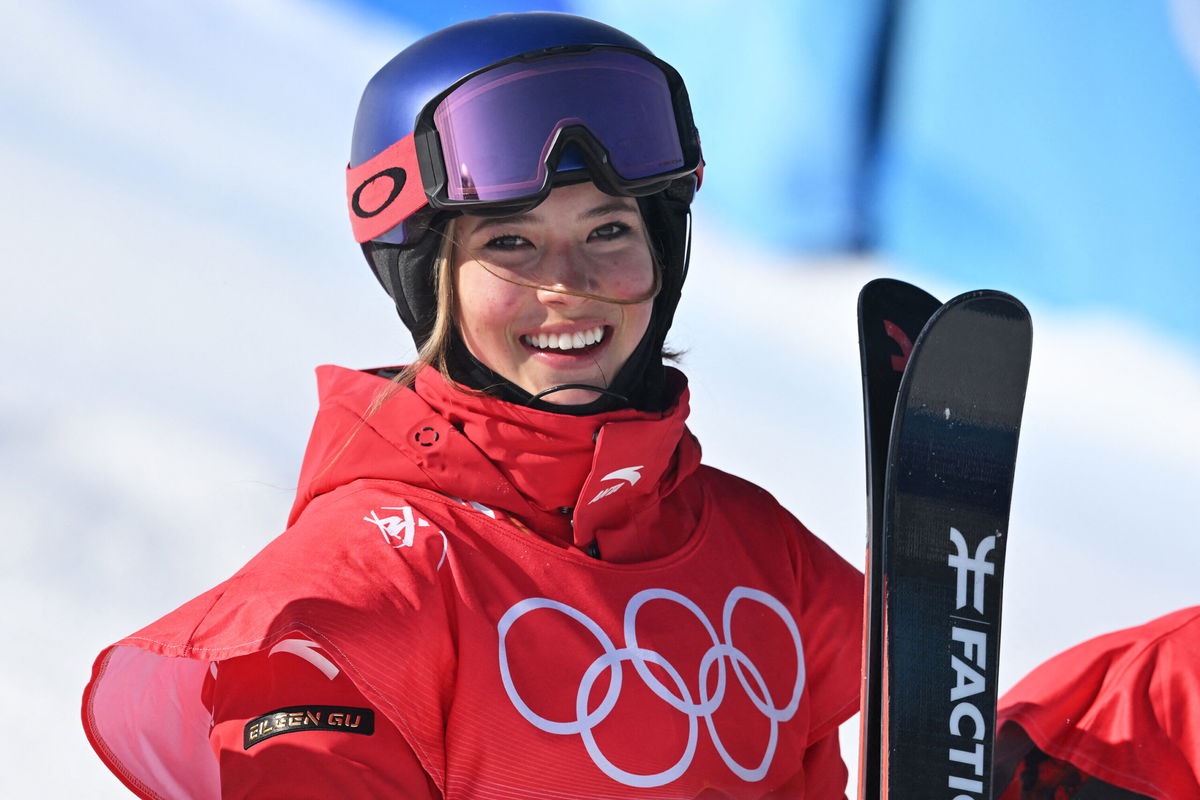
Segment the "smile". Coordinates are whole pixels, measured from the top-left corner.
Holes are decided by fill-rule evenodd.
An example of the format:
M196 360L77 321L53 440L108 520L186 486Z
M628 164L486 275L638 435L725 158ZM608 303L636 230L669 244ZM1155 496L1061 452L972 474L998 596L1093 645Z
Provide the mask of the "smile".
M520 338L525 345L540 350L549 350L554 349L563 351L581 349L598 344L603 340L606 328L602 325L591 329L570 333L548 333L524 334Z

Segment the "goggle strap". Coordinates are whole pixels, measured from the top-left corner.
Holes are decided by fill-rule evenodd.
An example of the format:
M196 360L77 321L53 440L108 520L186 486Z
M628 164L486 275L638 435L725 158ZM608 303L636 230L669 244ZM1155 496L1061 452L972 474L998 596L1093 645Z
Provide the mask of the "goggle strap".
M375 239L403 222L428 203L416 154L414 134L409 134L359 166L346 168L347 199L355 241L362 243Z

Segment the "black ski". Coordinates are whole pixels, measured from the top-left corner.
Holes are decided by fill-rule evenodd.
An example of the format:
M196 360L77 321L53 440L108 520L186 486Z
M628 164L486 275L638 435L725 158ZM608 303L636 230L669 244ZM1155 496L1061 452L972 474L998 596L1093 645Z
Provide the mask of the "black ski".
M899 388L888 451L883 510L882 565L877 558L871 570L881 572L883 668L880 781L882 800L943 797L959 800L991 800L991 776L1000 639L1002 588L1013 476L1033 337L1028 312L1017 299L996 291L974 291L955 298L936 310L915 342Z
M913 345L928 319L940 306L939 301L919 288L903 282L886 278L871 281L860 292L858 304L859 339L863 387L868 505L869 512L866 551L866 589L864 604L863 678L860 725L859 800L877 800L880 796L880 759L882 744L882 562L884 487L888 449L894 412L902 376Z

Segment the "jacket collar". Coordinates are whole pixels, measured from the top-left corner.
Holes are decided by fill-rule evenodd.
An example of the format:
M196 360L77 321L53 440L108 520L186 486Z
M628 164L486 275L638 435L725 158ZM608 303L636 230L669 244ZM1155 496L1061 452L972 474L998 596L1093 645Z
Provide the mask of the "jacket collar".
M686 379L673 369L669 377L679 398L671 408L660 413L623 410L578 417L536 410L460 389L430 367L418 374L414 389L399 389L378 375L325 365L317 370L321 405L304 461L292 522L312 498L359 478L395 480L481 505L515 518L540 536L567 546L588 547L602 531L626 527L633 515L669 495L699 463L699 446L684 426L689 409ZM388 397L374 412L368 411L383 395Z

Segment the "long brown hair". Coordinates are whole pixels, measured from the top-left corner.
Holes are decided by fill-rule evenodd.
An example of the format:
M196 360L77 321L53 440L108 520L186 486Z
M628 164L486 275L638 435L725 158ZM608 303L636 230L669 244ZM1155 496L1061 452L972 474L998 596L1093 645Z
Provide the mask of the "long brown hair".
M450 345L451 329L454 323L454 288L453 271L451 262L454 254L456 219L450 219L446 224L443 231L430 231L429 235L442 235L442 241L431 266L437 301L434 325L430 334L418 351L416 358L395 375L384 389L380 391L364 416L368 419L389 399L402 389L412 386L418 373L428 366L435 366L450 383L447 353Z

